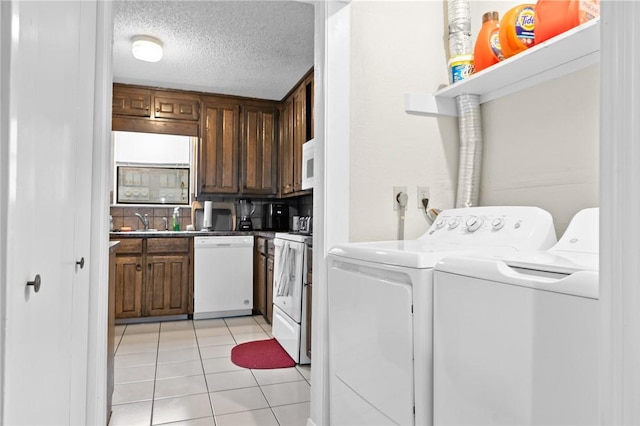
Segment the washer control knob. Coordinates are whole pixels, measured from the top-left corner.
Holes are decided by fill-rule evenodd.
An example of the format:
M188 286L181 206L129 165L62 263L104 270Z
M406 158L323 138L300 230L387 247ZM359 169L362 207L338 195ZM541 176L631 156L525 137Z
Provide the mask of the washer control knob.
M446 223L446 220L441 218L442 219L438 219L435 224L438 229L443 227Z
M480 228L483 222L482 218L475 216L470 216L465 222L467 229L468 232L474 232Z
M495 218L492 223L492 228L495 230L499 230L504 227L505 222L503 218Z
M459 223L459 219L455 218L452 218L448 223L448 227L449 229L453 229L457 227Z

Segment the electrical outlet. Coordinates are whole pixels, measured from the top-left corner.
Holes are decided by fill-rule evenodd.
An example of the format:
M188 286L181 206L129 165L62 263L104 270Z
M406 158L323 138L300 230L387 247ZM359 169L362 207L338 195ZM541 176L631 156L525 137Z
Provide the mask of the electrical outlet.
M393 189L393 200L392 198L393 206L393 210L396 211L399 209L399 204L397 198L398 193L403 193L407 194L407 186L394 186Z
M417 208L424 211L425 209L422 200L425 199L430 199L430 192L429 187L425 186L418 186L417 189Z

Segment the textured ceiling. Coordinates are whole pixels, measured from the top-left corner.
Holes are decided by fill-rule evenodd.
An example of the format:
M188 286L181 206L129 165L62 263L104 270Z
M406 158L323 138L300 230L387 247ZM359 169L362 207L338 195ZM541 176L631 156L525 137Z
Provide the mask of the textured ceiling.
M114 1L114 18L113 73L115 82L252 97L266 99L281 100L302 76L313 66L314 56L313 39L314 12L311 4L298 1L250 1L246 0L224 1L133 1ZM131 52L131 38L136 35L148 35L160 39L164 46L164 57L159 63L148 63L135 59Z

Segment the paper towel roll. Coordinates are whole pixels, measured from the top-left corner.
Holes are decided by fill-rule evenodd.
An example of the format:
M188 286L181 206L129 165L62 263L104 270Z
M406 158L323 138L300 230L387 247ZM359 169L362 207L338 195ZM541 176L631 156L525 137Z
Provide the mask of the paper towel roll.
M212 221L212 201L205 201L204 206L204 211L203 228L210 228L213 226Z

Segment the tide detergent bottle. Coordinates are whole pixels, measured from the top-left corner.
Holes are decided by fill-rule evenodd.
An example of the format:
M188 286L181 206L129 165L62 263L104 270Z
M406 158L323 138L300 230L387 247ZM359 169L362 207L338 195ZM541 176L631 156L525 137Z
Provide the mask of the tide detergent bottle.
M534 4L524 4L512 8L506 13L500 22L499 35L500 43L504 57L508 58L529 48L534 46L535 42L534 37L534 30L536 7Z
M541 43L559 34L599 16L600 14L600 0L539 0L536 5L535 18L535 43Z
M482 19L483 24L477 37L474 49L474 62L475 72L478 72L504 59L499 39L499 13L494 11L483 14Z

